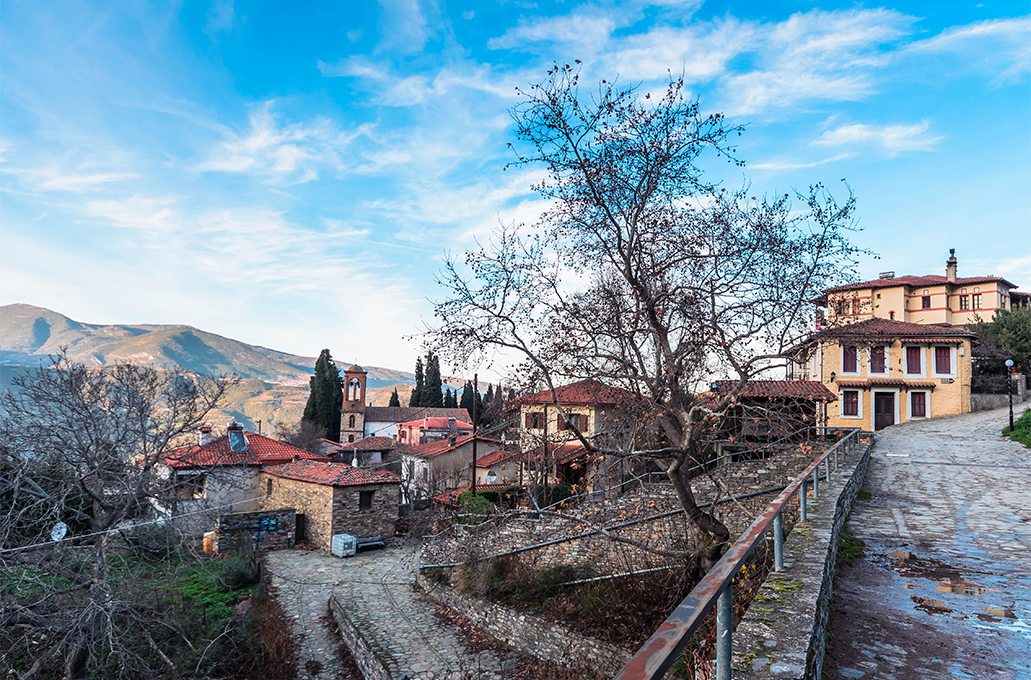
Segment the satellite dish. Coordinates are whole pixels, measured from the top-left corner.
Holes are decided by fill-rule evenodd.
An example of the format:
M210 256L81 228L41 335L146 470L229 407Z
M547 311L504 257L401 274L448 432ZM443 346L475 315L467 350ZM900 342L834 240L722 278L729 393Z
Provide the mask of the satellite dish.
M68 526L63 522L58 522L53 527L50 534L52 541L57 542L63 539L66 535L68 531Z

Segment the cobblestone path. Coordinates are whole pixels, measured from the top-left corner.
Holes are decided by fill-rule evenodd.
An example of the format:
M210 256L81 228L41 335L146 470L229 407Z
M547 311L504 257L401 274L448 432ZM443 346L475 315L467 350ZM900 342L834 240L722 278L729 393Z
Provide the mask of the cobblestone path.
M303 678L317 678L321 680L351 680L339 672L339 636L326 621L329 594L333 593L370 644L375 648L393 678L399 680L406 675L412 680L499 680L523 658L516 654L506 655L489 650L471 652L457 633L437 618L435 605L414 589L416 554L413 548L399 547L360 553L354 557L342 559L317 551L286 550L269 553L265 565L271 574L271 584L291 620L301 647L298 659Z
M866 556L841 570L835 583L824 678L887 679L990 678L1000 680L1031 678L1031 478L1031 450L1000 436L1008 411L997 410L898 425L878 433L865 487L871 498L857 501L845 531L865 542Z

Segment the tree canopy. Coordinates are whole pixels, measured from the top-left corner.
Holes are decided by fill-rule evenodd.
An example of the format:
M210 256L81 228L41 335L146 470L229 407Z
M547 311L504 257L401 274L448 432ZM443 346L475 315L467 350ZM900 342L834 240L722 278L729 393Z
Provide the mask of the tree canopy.
M333 441L339 441L341 412L343 401L343 382L338 368L333 361L329 349L323 349L318 357L314 370L314 374L309 380L310 392L302 417L302 421L309 421L325 429L327 437Z

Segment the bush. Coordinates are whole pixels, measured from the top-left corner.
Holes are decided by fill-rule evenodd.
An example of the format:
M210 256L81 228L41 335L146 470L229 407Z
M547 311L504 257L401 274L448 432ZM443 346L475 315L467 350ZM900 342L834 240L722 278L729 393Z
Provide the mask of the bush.
M459 521L464 522L466 524L478 525L487 519L494 511L496 506L481 495L477 494L473 495L469 490L459 495L458 501L459 505Z
M1002 430L1002 434L1009 437L1012 440L1021 443L1026 447L1031 448L1031 408L1025 410L1023 414L1014 421L1014 426L1012 432L1008 426Z
M223 569L219 581L226 591L240 590L257 584L259 580L258 572L251 560L243 556L235 555L223 562Z
M545 501L545 505L548 506L559 503L573 496L573 490L571 486L566 484L550 487L547 499Z

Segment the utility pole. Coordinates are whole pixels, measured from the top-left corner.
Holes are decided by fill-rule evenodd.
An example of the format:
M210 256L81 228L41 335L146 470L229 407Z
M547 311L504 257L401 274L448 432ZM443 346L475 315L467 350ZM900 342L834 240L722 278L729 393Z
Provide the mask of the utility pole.
M478 376L478 374L474 374L473 389L474 387L473 398L473 412L472 416L473 420L472 458L471 481L471 489L474 497L476 494L476 470L477 448L477 434L478 430L477 417Z
M548 498L548 479L549 473L548 448L548 427L547 404L545 402L543 416L543 428L544 432L543 439L544 478L544 497L543 502L547 506Z

